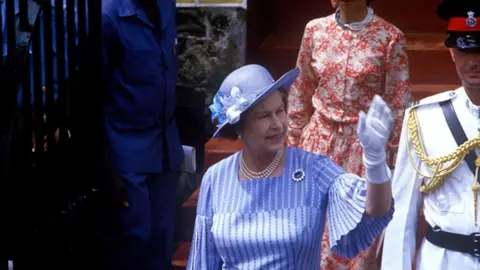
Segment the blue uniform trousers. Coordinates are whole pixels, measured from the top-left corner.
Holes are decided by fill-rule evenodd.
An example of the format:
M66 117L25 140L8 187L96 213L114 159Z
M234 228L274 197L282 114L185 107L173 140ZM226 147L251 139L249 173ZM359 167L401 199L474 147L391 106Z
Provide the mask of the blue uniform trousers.
M111 270L158 270L171 269L171 264L174 241L174 224L176 204L177 172L164 172L151 174L123 173L118 174L124 179L129 202L129 206L122 209L117 209L114 218L119 230L107 244L107 262Z

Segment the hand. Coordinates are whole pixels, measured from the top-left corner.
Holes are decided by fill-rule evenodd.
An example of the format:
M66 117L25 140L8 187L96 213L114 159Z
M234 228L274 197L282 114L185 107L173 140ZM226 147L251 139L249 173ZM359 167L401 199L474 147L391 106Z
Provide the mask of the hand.
M385 146L390 136L393 125L393 115L390 109L384 100L380 96L375 95L369 109L367 115L362 110L359 114L359 121L357 127L357 134L364 153L363 158L365 167L367 168L372 167L385 162L386 159Z

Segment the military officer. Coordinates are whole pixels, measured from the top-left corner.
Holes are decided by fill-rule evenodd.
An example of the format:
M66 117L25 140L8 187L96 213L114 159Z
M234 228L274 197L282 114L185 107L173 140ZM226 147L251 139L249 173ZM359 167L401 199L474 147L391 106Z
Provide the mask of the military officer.
M465 270L480 269L480 231L479 180L478 173L480 161L477 157L480 149L480 0L444 0L437 8L438 16L448 22L447 36L445 43L449 50L463 87L428 97L413 105L406 111L392 186L395 203L395 215L386 230L383 250L382 269L392 270L399 269L411 269L416 247L415 246L418 214L422 206L427 224L427 234L419 248L417 269L436 270L460 269Z
M118 230L108 245L109 267L116 270L127 269L151 270L170 269L173 249L173 226L176 198L177 170L184 158L177 128L174 118L175 98L174 99L177 71L176 0L103 0L102 7L103 76L107 97L104 109L107 146L107 159L114 176L115 183L112 187L120 194L125 190L125 196L115 209L118 219L111 224L118 225Z

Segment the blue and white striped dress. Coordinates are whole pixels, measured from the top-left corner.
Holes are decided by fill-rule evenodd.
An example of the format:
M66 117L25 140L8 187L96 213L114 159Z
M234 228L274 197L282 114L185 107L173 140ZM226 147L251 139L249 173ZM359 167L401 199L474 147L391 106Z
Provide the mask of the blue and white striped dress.
M393 203L390 211L385 217L365 217L366 181L354 175L345 173L342 169L327 157L306 152L299 149L287 147L284 172L280 176L250 180L238 180L238 169L241 155L237 153L212 166L206 173L202 182L194 232L188 265L187 269L202 270L231 269L320 269L321 242L326 213L329 221L328 225L331 250L342 257L352 257L371 245L374 239L387 225L393 216ZM293 173L298 169L305 171L305 179L299 182L293 181Z

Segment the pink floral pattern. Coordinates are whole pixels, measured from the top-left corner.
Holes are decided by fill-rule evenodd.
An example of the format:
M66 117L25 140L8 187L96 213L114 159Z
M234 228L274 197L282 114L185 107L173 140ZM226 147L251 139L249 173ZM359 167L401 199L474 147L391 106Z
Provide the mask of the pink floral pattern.
M374 94L380 95L388 103L396 118L392 135L387 148L387 163L394 164L399 139L404 111L410 98L410 90L408 61L405 36L398 28L377 16L359 32L342 29L336 22L334 15L310 21L306 26L298 57L297 64L301 71L299 77L289 91L288 114L289 118L288 139L289 144L311 152L327 155L349 172L363 176L362 151L356 133L356 127L359 111L367 111ZM375 260L376 244L353 259L343 259L331 253L328 247L328 235L326 231L322 244L322 269L332 270L343 269L377 269Z

